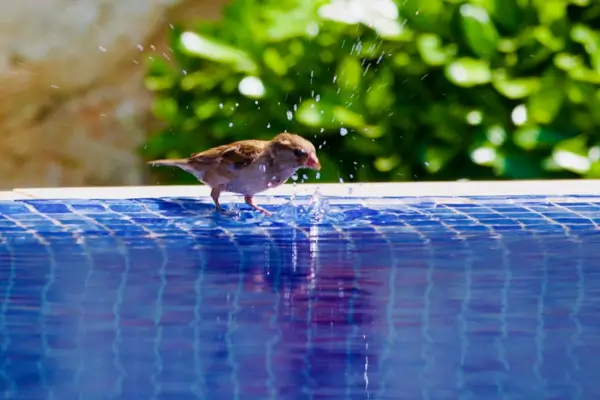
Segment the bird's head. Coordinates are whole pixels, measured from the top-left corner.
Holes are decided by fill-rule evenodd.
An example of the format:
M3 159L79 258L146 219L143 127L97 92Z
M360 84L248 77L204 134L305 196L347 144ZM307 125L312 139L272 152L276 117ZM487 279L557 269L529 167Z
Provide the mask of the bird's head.
M316 150L313 144L309 141L298 135L289 133L280 133L272 139L269 148L270 152L274 159L284 164L299 168L306 168L319 171L321 166L316 154Z

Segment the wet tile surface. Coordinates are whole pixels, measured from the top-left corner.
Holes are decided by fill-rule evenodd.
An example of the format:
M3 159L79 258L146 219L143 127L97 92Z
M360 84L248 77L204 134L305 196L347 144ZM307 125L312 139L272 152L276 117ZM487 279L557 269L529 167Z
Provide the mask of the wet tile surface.
M209 203L186 199L0 201L0 391L5 399L210 398L264 399L269 398L435 399L442 398L597 398L600 394L598 379L600 340L600 197L521 197L351 199L356 203L333 198L315 204L301 198L294 203L268 207L277 214L270 219L241 207L235 216L216 215Z

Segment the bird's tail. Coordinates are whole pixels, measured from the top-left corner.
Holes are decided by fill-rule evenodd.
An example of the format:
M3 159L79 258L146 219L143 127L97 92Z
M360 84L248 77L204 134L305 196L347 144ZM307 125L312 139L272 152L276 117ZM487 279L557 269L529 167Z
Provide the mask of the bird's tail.
M184 167L188 165L188 160L186 159L161 159L159 160L153 160L148 162L149 165L156 166L164 166L181 167L179 168Z

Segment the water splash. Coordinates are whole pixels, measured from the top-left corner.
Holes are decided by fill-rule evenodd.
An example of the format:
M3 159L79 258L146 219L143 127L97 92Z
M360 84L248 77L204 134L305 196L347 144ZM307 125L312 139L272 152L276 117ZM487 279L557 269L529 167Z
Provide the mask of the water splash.
M307 207L306 213L313 222L323 221L324 217L330 214L331 207L328 201L323 197L318 189L316 189L312 196L310 201Z

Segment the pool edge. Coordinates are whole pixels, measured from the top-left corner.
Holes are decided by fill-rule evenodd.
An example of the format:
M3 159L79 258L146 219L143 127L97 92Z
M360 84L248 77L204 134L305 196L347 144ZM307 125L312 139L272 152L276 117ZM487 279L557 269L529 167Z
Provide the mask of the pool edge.
M312 195L317 189L323 195L349 198L366 197L455 197L490 196L516 196L521 195L539 196L600 195L600 180L530 180L526 181L472 181L450 182L404 182L382 183L353 183L289 184L261 193L257 197L275 196ZM30 188L21 188L0 192L0 200L45 199L117 199L173 197L209 197L209 187L199 185L178 185L82 187Z

